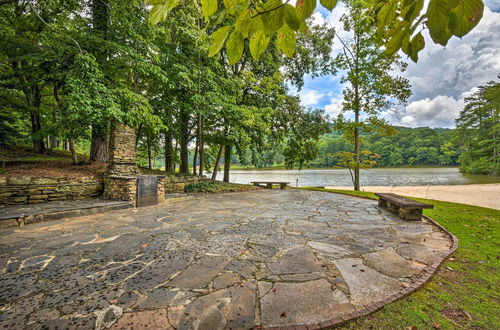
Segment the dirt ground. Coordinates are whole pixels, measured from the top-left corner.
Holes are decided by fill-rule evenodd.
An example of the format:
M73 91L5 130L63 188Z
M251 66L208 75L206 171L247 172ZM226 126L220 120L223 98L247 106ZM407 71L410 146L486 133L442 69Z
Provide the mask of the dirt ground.
M105 169L106 165L93 164L73 165L71 163L52 161L44 161L42 162L26 162L10 163L5 166L5 171L0 171L0 177L26 176L37 177L66 177L75 178L80 177L99 176Z
M393 193L401 195L439 200L474 205L496 209L500 209L500 184L476 184L474 185L450 185L444 186L442 185L430 186L363 186L360 190L384 193ZM344 189L349 190L353 187L331 187L329 186L324 188L337 189Z

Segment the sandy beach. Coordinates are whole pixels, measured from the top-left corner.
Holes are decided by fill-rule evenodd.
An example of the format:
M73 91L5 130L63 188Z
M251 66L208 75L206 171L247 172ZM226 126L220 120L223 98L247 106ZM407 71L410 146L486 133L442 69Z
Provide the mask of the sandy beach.
M401 195L447 201L486 207L500 210L500 184L475 184L471 185L450 185L442 186L438 185L434 186L363 186L360 190L367 191L379 192L381 193L390 192ZM351 190L353 186L349 187L329 186L324 188L337 189L342 189Z

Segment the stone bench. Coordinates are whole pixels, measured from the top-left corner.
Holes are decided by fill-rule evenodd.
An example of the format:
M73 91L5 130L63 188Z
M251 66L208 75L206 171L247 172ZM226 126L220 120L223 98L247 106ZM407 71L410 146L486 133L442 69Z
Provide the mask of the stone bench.
M290 182L281 182L263 181L253 181L255 182L250 182L255 186L259 186L260 188L263 184L268 189L272 189L273 185L280 185L280 189L285 189L289 183Z
M410 199L391 193L375 193L375 195L379 197L378 205L382 207L387 208L389 212L397 213L399 217L405 220L416 220L420 221L422 218L422 209L432 209L433 205L428 204L417 201Z

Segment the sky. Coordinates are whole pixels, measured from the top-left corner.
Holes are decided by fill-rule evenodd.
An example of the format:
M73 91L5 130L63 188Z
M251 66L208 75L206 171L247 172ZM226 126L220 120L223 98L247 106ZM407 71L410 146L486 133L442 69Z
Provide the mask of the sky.
M419 63L414 63L403 54L402 55L409 65L406 71L398 74L409 80L413 94L408 100L407 105L384 111L380 115L394 125L412 127L420 126L454 128L455 120L464 106L464 98L474 92L477 87L497 78L500 73L500 0L485 0L486 5L482 21L469 34L462 38L453 37L446 47L434 44L425 30L426 47L419 55ZM317 78L307 77L303 88L297 92L301 99L302 106L324 109L329 116L336 116L341 110L342 97L341 72L336 76L329 75ZM318 8L313 17L316 24L327 22L339 31L339 18L346 9L339 3L332 13L323 8ZM332 47L334 52L340 47L338 42L334 42Z

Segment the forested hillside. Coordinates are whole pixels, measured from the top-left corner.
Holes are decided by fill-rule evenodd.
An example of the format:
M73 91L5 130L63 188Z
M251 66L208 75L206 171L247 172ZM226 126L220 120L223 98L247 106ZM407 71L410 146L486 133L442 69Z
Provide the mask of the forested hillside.
M362 134L362 149L370 150L380 156L376 166L381 167L414 166L458 166L458 157L461 149L455 141L455 130L438 128L434 129L425 127L417 128L397 127L394 136L384 136L379 133ZM335 167L338 163L338 158L331 155L343 151L351 151L354 146L338 133L330 133L322 136L318 144L318 157L308 165L312 167ZM277 147L263 152L247 149L241 161L241 165L261 167L282 166L284 158L282 148Z

